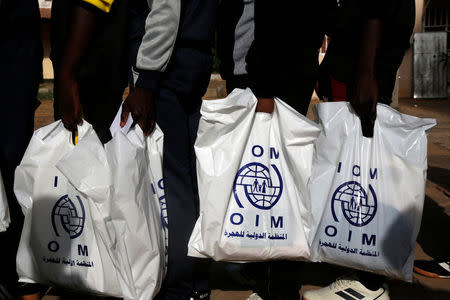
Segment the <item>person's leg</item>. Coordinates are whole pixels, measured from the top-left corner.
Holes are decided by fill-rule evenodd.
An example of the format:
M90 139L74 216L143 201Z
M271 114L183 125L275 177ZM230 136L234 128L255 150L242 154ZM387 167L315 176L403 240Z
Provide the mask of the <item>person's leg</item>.
M268 288L267 289L268 294L266 297L262 296L263 299L284 300L291 300L300 299L300 294L301 284L298 279L302 268L303 264L302 262L290 261L282 260L284 261L275 261L269 263L268 272L268 277L269 279L267 283Z
M373 273L362 271L357 271L357 276L361 284L362 284L368 289L374 291L375 291L381 288L386 281L386 277L384 276Z
M192 181L192 187L194 199L195 215L194 225L200 213L196 165L196 158L194 146L197 135L198 128L200 117L200 112L201 98L195 95L191 102L194 105L188 108L189 137L190 136L189 142L190 152L190 177ZM210 276L209 271L211 260L209 259L202 259L194 258L194 288L193 299L206 299L205 296L210 294L209 278ZM206 79L206 75L203 84L209 81L209 74ZM199 87L199 91L206 91L206 88Z
M286 300L291 300L300 299L299 290L300 292L301 284L299 281L299 274L304 263L300 262L283 260L281 261L268 262L267 273L267 280L266 284L267 288L265 294L260 295L263 299ZM315 80L305 78L296 86L290 85L285 87L280 93L278 97L304 116L306 116L313 92L315 83Z
M277 261L250 263L245 265L244 274L256 281L253 290L260 297L265 300L297 300L301 298L299 292L301 288L301 284L298 279L301 271L302 263L298 262L282 260L284 261Z
M162 299L173 299L168 295L187 296L193 291L193 279L194 259L187 257L187 247L189 236L192 231L196 216L194 203L195 197L192 187L190 154L189 120L188 116L184 110L176 93L166 88L162 88L156 100L157 122L164 134L163 176L169 224L169 233L168 270L165 282L165 290L161 291Z
M163 287L157 299L188 299L196 292L198 297L205 293L209 292L207 274L198 259L187 256L187 245L195 223L198 217L199 204L195 170L195 155L193 147L200 117L199 110L202 96L206 90L209 79L209 68L211 60L209 55L192 49L176 49L171 64L163 77L160 90L156 97L156 120L164 134L163 175L167 209L169 221L169 251L168 270Z
M23 36L0 41L0 89L2 93L2 100L0 111L5 127L0 133L0 166L10 210L11 224L6 232L0 233L0 237L2 264L0 275L0 284L12 294L17 293L17 289L16 256L23 224L23 215L13 191L15 168L19 165L33 132L34 122L34 112L40 102L36 99L41 71L42 48L39 40L29 36Z

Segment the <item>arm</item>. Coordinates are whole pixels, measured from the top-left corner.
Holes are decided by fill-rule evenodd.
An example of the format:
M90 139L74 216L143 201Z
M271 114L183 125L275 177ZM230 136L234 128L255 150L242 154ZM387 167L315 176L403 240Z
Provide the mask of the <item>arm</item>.
M57 80L59 85L59 110L61 114L62 121L67 129L74 131L77 129L77 125L82 122L81 116L82 114L78 91L78 84L75 77L82 57L85 52L95 26L96 14L92 11L81 6L75 6L72 15L72 21L71 30L61 62L61 66Z
M373 137L373 128L376 118L376 106L379 98L378 89L378 83L375 76L375 62L378 49L381 41L383 30L383 26L388 9L391 4L389 0L381 0L377 1L372 0L364 2L363 8L364 20L360 49L360 53L357 64L356 80L354 90L350 98L350 102L355 111L361 119L361 123L364 136Z
M278 6L273 6L267 1L255 1L254 8L255 31L253 44L252 44L247 56L248 74L251 84L251 88L258 100L256 111L261 112L272 113L274 108L275 84L273 76L276 72L273 63L276 63L277 51L277 38L279 26L277 28L277 23L273 21L273 15L280 15L279 11L271 12L270 6L277 11Z
M154 127L156 115L155 114L153 94L158 88L160 79L168 64L172 54L178 31L181 11L181 5L180 0L149 0L150 12L147 18L145 26L145 34L138 52L137 57L136 71L138 71L139 75L135 84L136 88L132 91L123 104L122 119L121 125L125 125L129 112L132 115L134 122L138 123L146 135L150 134Z
M376 117L376 106L379 98L378 89L378 84L375 75L375 60L378 47L380 43L382 32L382 27L383 23L377 19L366 20L364 25L363 36L357 68L356 81L355 89L351 98L350 101L355 111L358 115L360 117L364 135L369 137L373 135L373 127Z

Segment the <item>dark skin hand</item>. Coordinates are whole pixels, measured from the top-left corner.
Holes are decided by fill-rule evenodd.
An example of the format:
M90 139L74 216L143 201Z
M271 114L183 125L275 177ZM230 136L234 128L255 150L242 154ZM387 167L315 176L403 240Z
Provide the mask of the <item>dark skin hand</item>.
M362 130L364 136L369 137L373 137L373 128L375 123L376 117L376 106L379 98L378 89L378 84L373 73L371 72L366 72L358 74L358 78L353 96L350 101L355 111L359 117L361 121Z
M379 20L375 19L370 19L365 21L363 36L358 64L357 74L355 87L350 98L350 102L357 115L360 117L364 137L373 137L373 128L376 118L376 106L379 98L378 85L375 75L375 60L378 47L380 43L382 32L382 27L383 23Z
M59 80L59 101L58 106L61 117L63 123L65 128L73 132L77 131L77 125L82 123L82 112L81 105L79 99L78 88L78 84L74 77L69 75L60 75Z
M125 100L122 106L121 122L120 126L125 126L130 112L134 122L140 126L146 136L150 135L154 128L156 123L156 115L155 104L153 94L150 90L140 87L136 87ZM274 109L274 98L257 98L258 100L256 112L261 112L272 113Z
M61 66L57 80L59 85L59 89L58 96L59 102L58 106L62 122L67 129L73 132L77 130L77 125L82 123L82 112L78 90L78 83L76 79L76 73L78 69L80 61L87 48L87 46L95 26L96 17L95 13L79 6L75 6L72 13L72 22L70 35L61 61Z
M122 106L122 110L121 121L120 125L123 127L126 123L128 118L130 112L134 122L139 125L146 136L150 135L154 128L156 123L156 115L155 104L153 94L150 90L140 87L136 87L129 95L125 100Z
M263 98L257 97L258 103L257 102L256 112L260 112L273 113L274 107L274 99L272 98Z

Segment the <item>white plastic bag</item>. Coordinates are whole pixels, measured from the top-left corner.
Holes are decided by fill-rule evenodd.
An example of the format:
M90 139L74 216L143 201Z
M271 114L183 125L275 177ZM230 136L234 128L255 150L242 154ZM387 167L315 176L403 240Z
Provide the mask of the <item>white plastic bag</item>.
M10 223L9 207L2 178L1 173L0 174L0 232L2 232L6 231Z
M158 201L160 210L160 216L162 233L164 238L164 277L167 271L168 261L168 242L169 238L168 227L168 216L164 189L163 174L162 164L164 135L160 128L156 125L150 137L147 138L147 152L149 160L149 168L153 197Z
M35 131L21 163L16 170L14 190L25 217L17 258L17 271L21 282L35 282L52 285L56 285L79 291L121 297L122 293L118 283L118 273L113 264L111 250L105 238L109 234L103 224L104 214L109 212L100 209L102 199L108 199L110 184L109 170L105 168L106 158L102 145L91 126L85 121L78 127L79 145L85 143L91 154L80 157L75 154L77 147L72 144L72 133L65 129L61 120ZM62 163L61 169L67 173L83 169L86 175L78 184L96 200L74 187L58 168L58 163L62 162L68 155L72 155L73 169L67 169L68 164Z
M225 99L209 101L203 101L197 139L195 144L200 202L200 216L195 226L189 242L188 255L200 257L210 257L216 260L239 261L256 261L276 259L301 259L309 257L309 248L307 242L307 207L309 200L307 184L310 175L314 141L319 134L319 127L291 108L279 99L275 99L275 108L273 114L255 112L257 100L250 90L236 90Z
M309 185L312 211L312 230L309 240L311 244L311 259L379 273L411 281L415 243L420 226L425 189L427 162L427 133L436 123L434 119L422 119L400 113L386 105L378 104L373 138L363 137L359 119L348 103L340 103L320 103L315 108L316 117L323 129L315 144L315 153L313 161L313 169Z
M114 120L112 127L113 139L105 145L107 155L113 178L113 186L111 223L117 235L116 242L121 251L122 255L119 259L120 263L127 272L129 285L134 285L135 299L152 299L159 290L162 282L164 271L164 237L161 222L159 197L154 197L152 186L153 179L149 167L150 163L147 145L153 144L162 146L162 133L157 127L150 137L145 137L139 126L135 126L128 131L127 127L121 128ZM118 115L122 112L119 110Z
M148 161L148 169L151 182L151 188L154 199L159 204L160 212L161 228L164 239L164 246L165 250L164 261L164 271L163 278L167 272L168 258L168 218L164 188L162 162L163 154L164 134L157 124L149 137L145 138ZM126 124L122 127L120 126L120 122L122 110L122 105L121 105L110 127L111 136L114 136L119 130L126 135L130 131L133 121L131 114L129 114Z

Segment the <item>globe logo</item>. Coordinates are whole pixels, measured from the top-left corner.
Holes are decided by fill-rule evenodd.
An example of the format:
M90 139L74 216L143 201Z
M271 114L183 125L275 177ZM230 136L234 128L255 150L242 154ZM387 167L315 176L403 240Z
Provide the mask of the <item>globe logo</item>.
M52 210L52 225L55 232L57 236L61 236L60 235L57 228L61 228L68 233L71 239L77 238L83 231L84 226L85 222L85 210L82 202L80 196L75 196L78 200L79 206L78 210L73 201L67 196L69 195L64 195L57 201Z
M336 208L341 210L346 220L352 225L360 227L364 226L370 223L375 216L377 209L377 200L376 195L371 185L369 183L369 187L372 197L369 197L367 193L359 183L355 181L349 181L339 186L335 191L332 197L332 214L335 221L338 222L338 219L336 215Z
M235 199L239 207L243 209L242 199L246 198L253 206L259 209L267 210L273 207L280 199L283 189L283 184L281 175L278 169L275 165L271 165L276 174L276 178L271 178L269 168L260 163L253 162L245 165L238 172L235 178L233 186L233 191Z

